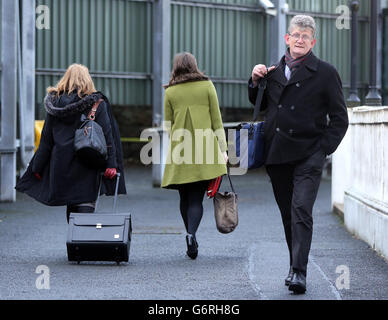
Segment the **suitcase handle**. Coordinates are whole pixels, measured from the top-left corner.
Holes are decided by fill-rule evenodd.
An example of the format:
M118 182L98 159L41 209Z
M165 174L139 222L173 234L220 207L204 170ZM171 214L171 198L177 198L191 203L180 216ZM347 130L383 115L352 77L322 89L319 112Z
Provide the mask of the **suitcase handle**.
M116 180L115 193L114 197L113 210L115 214L117 211L117 200L119 183L120 177L120 173L117 173L116 176L117 177ZM95 211L97 211L97 209L99 201L101 188L102 182L102 178L104 174L105 173L101 173L100 176L100 180L98 192L95 207Z

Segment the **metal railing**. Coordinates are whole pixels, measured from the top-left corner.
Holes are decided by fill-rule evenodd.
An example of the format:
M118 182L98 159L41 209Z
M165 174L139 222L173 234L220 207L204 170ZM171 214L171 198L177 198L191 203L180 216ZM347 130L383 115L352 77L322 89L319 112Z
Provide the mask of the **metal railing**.
M204 8L218 9L227 10L239 11L250 12L263 13L265 12L263 8L259 6L251 6L235 4L231 4L217 3L209 1L187 1L171 0L171 4L185 6Z

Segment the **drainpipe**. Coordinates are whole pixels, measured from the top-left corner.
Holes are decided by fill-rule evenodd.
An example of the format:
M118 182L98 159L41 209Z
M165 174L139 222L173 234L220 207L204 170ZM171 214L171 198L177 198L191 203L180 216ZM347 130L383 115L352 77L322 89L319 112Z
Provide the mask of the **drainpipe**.
M378 22L378 12L379 8L377 0L370 0L371 9L370 20L370 79L369 92L366 98L366 106L382 106L382 99L378 91L377 84L377 44Z
M351 85L349 94L349 98L347 100L347 106L350 108L360 106L360 100L358 96L357 85L357 70L358 64L357 66L358 50L358 11L360 6L358 1L350 1L350 7L352 11L352 18L351 41Z

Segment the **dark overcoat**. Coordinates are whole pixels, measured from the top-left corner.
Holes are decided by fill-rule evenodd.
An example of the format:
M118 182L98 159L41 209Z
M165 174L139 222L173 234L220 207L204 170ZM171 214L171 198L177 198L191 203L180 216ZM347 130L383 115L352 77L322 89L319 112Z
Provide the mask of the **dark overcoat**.
M72 205L96 201L100 178L100 174L105 168L98 169L84 164L76 156L74 150L74 137L76 129L80 127L82 114L87 116L94 104L100 99L104 100L100 104L96 113L95 120L103 129L108 148L107 168L116 168L118 172L123 173L123 161L119 130L116 122L112 114L108 99L100 91L80 98L75 91L69 95L64 93L58 97L52 94L46 96L44 103L47 114L42 133L39 147L31 160L25 173L17 183L16 189L27 194L42 203L51 206ZM100 194L113 195L116 179L110 180L104 178ZM119 194L126 194L124 174L120 175ZM41 180L36 179L33 173L38 173L42 176Z
M343 94L340 76L333 66L319 59L312 52L288 81L285 75L285 58L283 57L275 69L266 75L267 85L261 106L261 111L265 111L265 124L264 128L266 165L287 163L303 159L313 154L321 148L327 155L332 154L337 148L344 136L348 126L348 116ZM258 87L253 87L251 78L248 85L248 92L250 103L255 104L258 91Z

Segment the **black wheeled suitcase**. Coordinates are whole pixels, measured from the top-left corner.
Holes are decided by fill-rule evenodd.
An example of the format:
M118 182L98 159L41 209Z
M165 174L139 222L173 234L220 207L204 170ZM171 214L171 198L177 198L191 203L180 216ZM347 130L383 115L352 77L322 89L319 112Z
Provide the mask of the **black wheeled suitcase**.
M70 216L68 229L67 248L68 260L80 263L82 261L113 261L118 264L121 262L128 262L132 232L131 214L127 213L116 213L117 198L120 175L118 172L117 177L113 209L113 213L101 213L97 212L91 213L71 213ZM99 189L96 205L96 211L98 203L100 191ZM102 177L101 175L100 187L101 187Z

